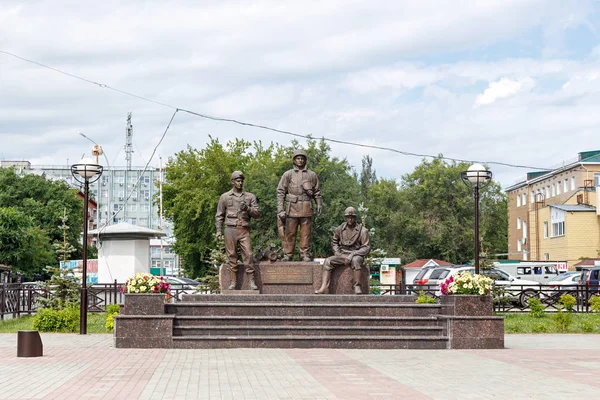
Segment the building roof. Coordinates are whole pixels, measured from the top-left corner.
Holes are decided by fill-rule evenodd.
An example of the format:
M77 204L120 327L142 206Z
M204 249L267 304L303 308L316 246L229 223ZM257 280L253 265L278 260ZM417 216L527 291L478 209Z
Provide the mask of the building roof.
M165 232L148 228L130 224L126 222L122 222L120 223L93 230L88 233L91 235L95 235L95 236L99 234L106 238L108 236L116 237L123 236L128 236L151 237L162 237L167 236Z
M596 207L588 205L580 204L573 205L569 204L552 204L548 205L551 207L558 208L557 209L569 212L594 212L596 211Z
M416 260L403 266L403 268L421 268L426 265L448 266L455 265L453 264L442 260L434 259L418 259Z
M595 261L600 261L600 258L587 258L574 265L575 267L580 266L593 266L595 265Z

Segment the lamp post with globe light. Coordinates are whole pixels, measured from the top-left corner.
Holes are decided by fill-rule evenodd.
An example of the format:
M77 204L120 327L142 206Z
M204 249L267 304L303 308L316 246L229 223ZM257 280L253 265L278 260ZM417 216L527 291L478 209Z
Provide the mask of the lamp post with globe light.
M475 207L474 208L475 212L474 225L474 236L475 258L475 273L479 275L479 255L480 251L479 236L479 188L492 179L492 172L488 170L481 164L475 163L469 167L466 171L461 172L461 178L465 184L473 186Z
M80 334L87 334L87 272L88 218L89 184L99 180L104 168L92 159L88 158L82 158L79 163L71 165L71 172L73 176L78 182L83 184L84 188L84 215L83 238L83 251L82 286L81 293L80 316Z

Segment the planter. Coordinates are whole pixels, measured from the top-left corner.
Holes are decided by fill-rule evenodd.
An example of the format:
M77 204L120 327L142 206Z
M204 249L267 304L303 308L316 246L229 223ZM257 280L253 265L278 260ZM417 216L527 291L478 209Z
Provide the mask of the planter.
M166 293L147 293L149 294L125 293L125 304L121 312L122 315L165 315L165 307Z
M493 299L491 295L449 295L441 297L441 304L444 306L446 315L463 316L493 316Z

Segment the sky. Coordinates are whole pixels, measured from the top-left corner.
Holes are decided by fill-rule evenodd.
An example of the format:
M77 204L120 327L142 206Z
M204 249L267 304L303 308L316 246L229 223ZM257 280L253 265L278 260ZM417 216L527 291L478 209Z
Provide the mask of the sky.
M0 160L27 160L36 165L68 165L91 153L92 144L79 131L101 145L111 166L125 166L126 113L133 113L133 165L158 165L188 147L203 149L211 136L225 143L236 138L289 145L293 136L178 112L161 144L156 148L176 108L211 116L242 121L300 134L394 149L400 152L485 162L504 189L537 168L552 168L575 159L577 152L600 149L597 128L600 122L600 1L547 0L399 1L308 0L133 1L1 0L0 5ZM378 177L398 180L419 165L424 157L331 142L332 156L345 158L360 173L362 156L371 155ZM88 80L81 80L15 57L21 57Z

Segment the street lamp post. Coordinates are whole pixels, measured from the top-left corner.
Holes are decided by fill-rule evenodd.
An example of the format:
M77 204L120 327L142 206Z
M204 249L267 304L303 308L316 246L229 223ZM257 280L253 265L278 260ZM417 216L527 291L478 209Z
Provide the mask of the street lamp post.
M88 242L87 238L88 234L88 213L89 191L89 184L98 180L103 173L103 167L97 164L94 160L87 158L82 158L80 162L71 166L71 173L76 180L84 185L84 215L83 238L83 258L82 281L80 313L80 334L87 334L87 248Z
M474 210L474 237L475 259L475 273L479 275L479 255L480 251L479 234L479 188L492 178L492 172L488 170L481 164L475 163L469 167L467 171L461 172L461 178L465 184L473 186L474 194L474 203L475 201Z

